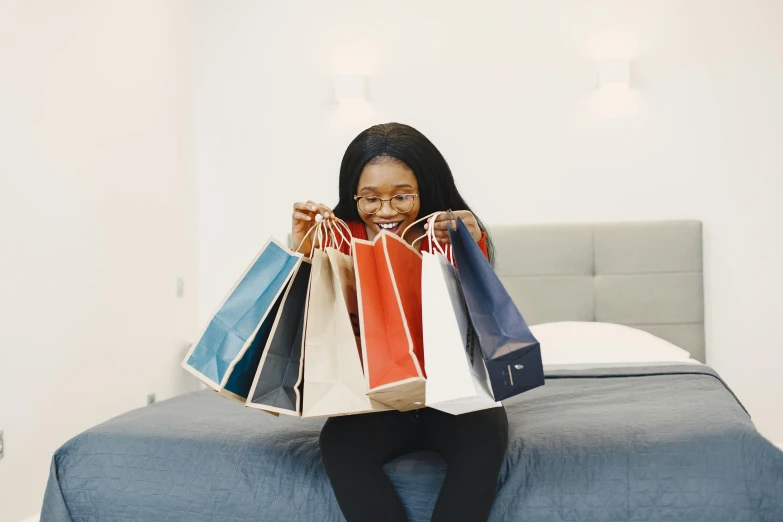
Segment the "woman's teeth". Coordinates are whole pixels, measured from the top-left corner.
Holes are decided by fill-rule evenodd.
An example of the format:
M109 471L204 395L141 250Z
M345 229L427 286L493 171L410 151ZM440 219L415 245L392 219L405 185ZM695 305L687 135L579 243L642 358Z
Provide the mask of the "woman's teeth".
M399 225L399 222L395 223L378 223L379 228L389 230L391 230L395 228Z

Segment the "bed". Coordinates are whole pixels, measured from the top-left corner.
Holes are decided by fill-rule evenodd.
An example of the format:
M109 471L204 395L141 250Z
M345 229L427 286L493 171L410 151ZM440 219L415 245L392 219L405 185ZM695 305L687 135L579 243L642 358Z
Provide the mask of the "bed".
M520 309L541 340L547 380L544 386L504 402L510 421L510 441L490 521L783 521L783 453L758 433L742 403L705 360L701 224L696 221L665 222L493 227L498 257L497 269ZM53 454L41 521L343 521L320 461L317 438L324 420L274 417L202 390L128 412L75 436ZM445 464L436 453L418 452L385 464L412 522L429 520L445 471Z

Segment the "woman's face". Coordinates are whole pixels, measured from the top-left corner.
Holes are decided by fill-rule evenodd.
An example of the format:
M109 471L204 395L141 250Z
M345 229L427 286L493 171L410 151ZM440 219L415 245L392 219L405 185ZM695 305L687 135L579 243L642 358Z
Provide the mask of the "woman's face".
M356 195L387 199L399 195L410 195L417 194L419 189L416 177L411 169L403 162L393 159L382 159L381 161L365 165L359 179ZM413 205L410 211L401 213L394 209L391 201L383 201L380 210L373 214L367 214L359 210L359 214L366 226L369 240L373 240L375 236L383 230L400 235L412 223L417 219L420 207L419 196L412 198ZM398 198L394 203L399 208L404 210L410 204L411 198L406 202Z

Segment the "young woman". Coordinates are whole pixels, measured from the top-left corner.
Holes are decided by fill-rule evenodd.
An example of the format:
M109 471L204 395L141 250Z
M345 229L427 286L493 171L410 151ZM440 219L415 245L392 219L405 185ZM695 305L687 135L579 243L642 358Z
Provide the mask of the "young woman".
M384 463L404 454L420 450L432 450L440 453L448 463L447 473L434 510L432 521L465 522L486 521L496 494L498 475L506 452L508 424L504 407L499 407L457 416L426 408L409 412L392 411L327 419L320 436L322 459L342 513L348 522L387 521L406 521L402 504L383 469ZM292 237L294 245L302 244L299 251L310 252L310 240L306 235L319 213L325 219L336 217L347 222L354 237L371 240L384 229L398 235L418 219L434 212L449 209L464 222L489 260L493 260L492 244L483 224L470 210L457 189L449 166L437 148L420 132L406 125L391 123L371 127L357 136L347 148L341 166L339 180L339 202L333 211L325 205L311 201L295 203L293 212ZM447 216L442 214L434 226L436 239L443 244L449 243ZM410 243L424 234L425 228L416 224L406 233L404 238ZM429 248L425 238L419 248Z

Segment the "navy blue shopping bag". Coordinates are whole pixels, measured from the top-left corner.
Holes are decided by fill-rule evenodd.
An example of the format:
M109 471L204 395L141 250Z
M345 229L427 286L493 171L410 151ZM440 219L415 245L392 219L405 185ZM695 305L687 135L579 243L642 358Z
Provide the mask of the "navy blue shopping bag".
M457 217L455 230L449 227L449 235L452 245L458 278L466 302L469 318L478 339L488 372L495 401L501 401L545 384L540 344L531 332L527 324L493 268L461 219Z

